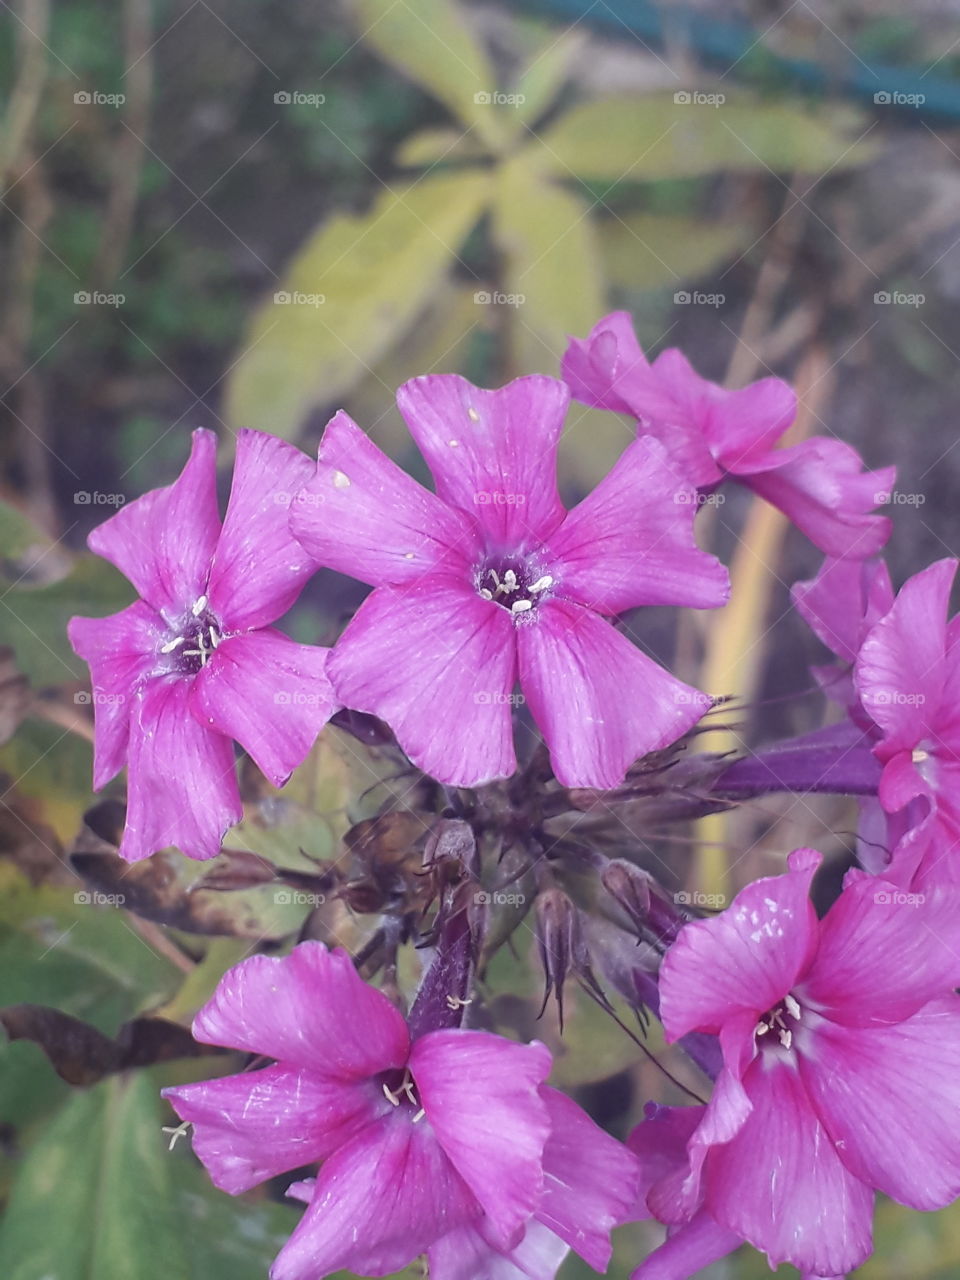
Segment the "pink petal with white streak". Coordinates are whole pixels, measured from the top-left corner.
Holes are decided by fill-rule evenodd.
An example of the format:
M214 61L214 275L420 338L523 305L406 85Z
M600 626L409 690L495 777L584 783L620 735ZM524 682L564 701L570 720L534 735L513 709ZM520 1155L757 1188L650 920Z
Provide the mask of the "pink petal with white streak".
M353 1082L405 1064L410 1044L405 1020L388 999L358 976L349 955L341 948L330 952L321 942L300 942L288 956L279 958L257 955L241 962L223 976L212 999L197 1014L192 1031L197 1040L268 1056L337 1081Z
M136 588L140 596L172 623L188 615L192 604L206 592L209 569L221 530L216 492L216 435L204 428L193 432L191 456L172 485L154 490L124 506L89 534L88 547L118 567Z
M610 789L621 783L629 766L642 755L671 744L693 726L711 705L709 697L675 679L599 615L571 601L554 596L527 613L517 629L521 686L534 718L548 746L555 775L563 786Z
M522 554L555 531L565 514L557 489L556 453L569 401L569 391L561 381L540 375L522 377L495 391L477 388L459 375L420 376L400 386L396 402L432 472L439 498L474 517L483 528L488 552Z

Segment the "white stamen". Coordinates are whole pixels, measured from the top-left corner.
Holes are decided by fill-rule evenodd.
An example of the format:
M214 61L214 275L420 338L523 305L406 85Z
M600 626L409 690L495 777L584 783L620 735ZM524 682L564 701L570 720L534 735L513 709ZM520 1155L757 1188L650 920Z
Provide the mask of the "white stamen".
M177 648L185 642L186 637L180 635L161 647L160 652L164 654L171 653Z
M482 598L492 601L494 597L493 593L489 590L485 588L481 588L479 593Z
M418 1123L425 1117L425 1111L422 1107L413 1117L413 1123Z
M168 1145L168 1151L173 1151L176 1144L179 1138L187 1134L191 1126L191 1122L183 1121L177 1127L165 1126L162 1128L162 1132L171 1135L170 1141Z
M770 1025L762 1020L757 1025L755 1029L755 1036L761 1036L767 1034L771 1029Z
M785 996L784 1002L787 1012L795 1019L801 1018L801 1007L798 1002L791 993Z
M512 603L511 608L511 612L515 613L519 613L531 610L533 607L533 602L529 600L517 600Z
M929 754L926 750L920 749L914 749L911 754L912 762L915 763L921 763L925 761L929 758Z
M506 593L512 593L518 589L518 585L515 571L512 569L506 569L504 576L504 581L501 589Z
M400 1101L399 1096L395 1095L389 1088L387 1084L384 1081L382 1088L385 1096L392 1105L396 1107L400 1105Z
M333 474L333 484L335 488L343 489L350 486L351 482L348 476L340 470L335 470Z
M540 592L547 589L552 585L554 580L551 575L544 575L528 588L530 592Z
M473 1003L473 998L465 999L450 995L446 995L446 1002L451 1011L463 1008Z
M208 600L208 596L205 594L200 596L192 607L192 612L194 617L199 617L206 607Z
M779 1032L779 1037L781 1045L788 1050L791 1048L792 1038L792 1032L789 1030L785 1030L781 1029Z
M471 406L467 410L468 417L474 422L479 422L480 416L476 409Z

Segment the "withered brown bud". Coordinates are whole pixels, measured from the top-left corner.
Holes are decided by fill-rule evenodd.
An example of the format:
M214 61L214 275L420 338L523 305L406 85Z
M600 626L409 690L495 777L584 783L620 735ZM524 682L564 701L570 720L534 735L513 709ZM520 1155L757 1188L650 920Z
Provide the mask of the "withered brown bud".
M535 929L545 980L545 992L540 1012L541 1016L552 993L556 999L561 1034L564 1022L563 996L566 979L571 972L584 977L592 977L578 909L566 894L558 888L551 888L541 892L536 899L535 908L536 925Z
M473 830L466 822L456 819L442 819L436 823L424 845L423 860L424 868L430 868L435 864L450 860L457 862L471 874L477 877L479 870L478 852L476 840Z
M639 931L649 924L651 896L650 887L652 879L649 874L633 864L623 859L609 860L602 870L600 878L604 887L629 917Z

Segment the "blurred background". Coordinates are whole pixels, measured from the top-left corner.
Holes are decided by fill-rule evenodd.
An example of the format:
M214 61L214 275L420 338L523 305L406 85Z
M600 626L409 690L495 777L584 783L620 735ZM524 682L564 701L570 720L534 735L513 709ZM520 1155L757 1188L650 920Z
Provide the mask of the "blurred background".
M257 941L295 937L304 916L276 921L252 894L210 923L169 905L145 918L87 899L68 861L90 803L91 718L86 670L65 644L69 616L113 612L131 599L120 576L82 550L89 530L123 503L177 475L198 425L219 433L226 478L237 428L267 429L312 451L331 412L345 406L391 455L425 478L392 400L398 383L418 373L457 372L491 387L523 372L557 373L568 335L584 336L607 310L628 308L647 352L680 345L701 373L734 386L774 372L797 385L802 410L789 439L833 434L857 446L870 466L898 464L889 560L896 583L938 557L960 553L960 4L836 0L651 5L638 0L527 0L512 6L444 0L275 0L14 0L0 4L0 622L0 1006L36 1001L80 1016L109 1036L145 1009L185 1022L222 970ZM207 1277L258 1280L297 1215L270 1192L235 1202L208 1187L183 1143L166 1153L155 1068L65 1083L31 1043L0 1045L0 1274L20 1280ZM702 539L733 567L734 604L708 617L649 614L637 627L681 676L736 699L737 716L709 746L755 745L824 722L806 667L822 654L789 607L789 584L816 572L820 555L773 512L737 493L701 514ZM845 857L854 816L843 801L771 799L720 815L666 847L677 884L726 897L802 843ZM614 1027L574 1009L560 1053L562 1083L620 1135L662 1084ZM868 1277L960 1277L960 1215L911 1215L882 1204ZM607 471L632 436L629 422L574 405L560 452L564 497L574 503ZM315 855L336 844L359 788L334 744L295 797L325 824ZM362 594L356 585L321 572L288 622L297 639L329 643ZM613 1275L622 1280L655 1235L622 1231ZM761 1276L767 1268L754 1254L716 1265L714 1277ZM572 1260L564 1280L589 1274Z

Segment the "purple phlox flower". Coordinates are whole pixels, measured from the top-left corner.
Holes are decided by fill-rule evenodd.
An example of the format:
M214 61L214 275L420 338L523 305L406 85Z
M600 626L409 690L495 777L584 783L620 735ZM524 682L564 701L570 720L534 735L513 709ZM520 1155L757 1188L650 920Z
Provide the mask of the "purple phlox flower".
M187 464L174 484L152 491L124 507L90 534L89 547L122 570L142 598L116 615L99 619L73 617L68 629L71 645L91 668L95 716L94 786L99 789L125 765L128 769L127 821L119 853L130 861L175 844L188 856L203 859L217 855L224 832L242 816L232 740L238 740L274 785L282 785L307 754L322 726L337 707L326 673L327 649L297 644L269 625L292 606L314 566L288 530L288 506L313 469L309 460L292 446L260 432L240 431L229 503L221 526L216 495L216 436L198 429Z
M660 1166L651 1168L645 1202L650 1214L670 1227L670 1240L634 1273L637 1280L685 1277L684 1260L702 1266L744 1239L767 1254L772 1266L787 1261L813 1276L841 1276L861 1264L871 1251L871 1222L875 1190L917 1210L939 1209L960 1194L960 1131L943 1121L960 1107L960 1001L954 992L960 978L960 918L954 891L914 896L862 871L848 872L841 895L821 921L813 912L808 889L821 855L801 849L790 856L788 873L749 884L720 916L686 925L664 959L660 980L662 1018L668 1042L695 1031L719 1035L724 1059L709 1105L650 1119L665 1140L641 1127L631 1144L643 1156L665 1149Z
M878 799L887 818L886 834L875 820L870 828L871 844L891 847L893 852L882 874L904 887L923 889L942 880L960 884L960 674L960 616L948 620L949 597L958 561L945 558L907 580L889 610L869 631L857 655L854 680L860 704L876 725L874 753L883 766Z
M309 1207L270 1271L272 1280L315 1280L342 1267L363 1275L389 1275L426 1251L433 1280L551 1280L570 1247L601 1271L608 1265L611 1227L628 1219L635 1204L640 1166L628 1149L601 1131L570 1099L545 1085L551 1054L541 1043L519 1044L480 1030L432 1030L411 1041L406 1021L382 993L360 980L347 953L305 941L284 959L255 955L229 971L193 1024L196 1039L274 1058L274 1066L164 1091L180 1117L194 1126L193 1147L216 1185L233 1195L306 1163L321 1162L318 1176L293 1184L289 1193Z
M466 786L512 774L516 767L511 710L517 681L549 749L556 776L564 785L609 788L618 784L635 758L678 740L708 709L711 699L672 677L607 620L640 604L716 607L727 599L729 578L720 561L696 548L693 533L695 496L652 438L631 443L604 481L572 511L565 511L556 488L556 452L570 395L562 383L544 376L523 377L496 391L478 389L456 375L415 378L399 389L398 404L435 478L436 494L423 488L386 457L344 412L330 421L320 446L317 473L291 511L292 529L317 561L375 586L335 647L328 670L343 703L387 720L410 759L441 782Z
M667 349L650 364L639 347L628 312L615 312L598 322L586 340L572 339L563 360L563 375L577 400L637 418L641 433L661 439L680 473L700 490L711 490L726 478L739 481L782 511L817 546L830 556L873 556L888 540L891 524L888 518L870 513L885 500L895 481L895 467L865 472L858 452L843 441L818 436L786 448L775 447L796 416L796 395L787 383L767 377L739 390L728 390L700 376L678 349Z

